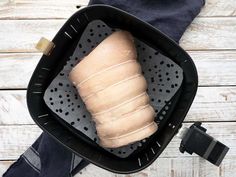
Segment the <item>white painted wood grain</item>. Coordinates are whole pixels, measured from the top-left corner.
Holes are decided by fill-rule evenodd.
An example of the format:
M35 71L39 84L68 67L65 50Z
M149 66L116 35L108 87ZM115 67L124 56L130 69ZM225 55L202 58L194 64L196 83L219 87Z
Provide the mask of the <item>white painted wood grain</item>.
M236 40L236 21L234 17L219 17L215 18L196 18L189 27L184 34L180 41L180 45L186 50L206 50L213 49L215 50L224 49L226 50L235 49L236 45L235 38Z
M41 54L25 53L18 53L16 54L0 54L0 88L8 89L9 88L16 88L14 89L21 88L27 88L28 83L33 72L40 58L41 58Z
M197 68L198 73L199 77L199 84L200 86L221 85L236 85L236 51L189 51L190 56L191 56L194 61Z
M23 126L11 125L9 126L1 126L0 129L0 160L10 160L15 159L27 149L37 138L40 135L41 131L36 125L25 125Z
M0 3L0 19L47 19L51 18L55 19L68 18L74 13L78 10L75 6L87 5L89 1L90 0L65 0L67 1L59 0L1 0Z
M13 160L17 158L21 154L34 142L41 132L41 130L35 125L23 125L25 126L17 125L13 125L9 126L0 126L0 140L1 138L0 147L0 160ZM220 122L218 123L204 123L203 125L208 129L208 133L217 139L221 141L231 148L227 155L228 157L236 154L236 123L226 122ZM178 149L180 144L180 139L175 137L161 155L161 157L175 158L180 157L184 158L185 157L190 157L187 153L181 154ZM184 123L184 126L189 126L189 123ZM198 155L193 154L194 157Z
M236 1L234 0L205 0L206 2L205 6L202 9L201 14L200 12L199 16L209 16L213 17L220 16L236 16Z
M199 85L202 86L228 85L236 85L236 51L192 51L189 52L195 63L198 71L199 77ZM35 53L15 53L1 54L0 52L0 88L4 89L15 88L19 88L23 89L27 88L28 83L31 76L38 62L41 57L41 54Z
M1 0L0 5L0 19L53 19L66 18L70 17L73 13L77 11L76 5L86 6L90 0L69 0L65 1L55 0L47 0L49 1L43 0ZM206 0L206 3L199 16L204 17L209 16L213 17L218 16L236 16L236 0Z
M9 124L7 125L18 124L34 124L34 123L30 115L29 114L26 103L26 92L24 91L19 91L1 91L0 94L0 125L4 125Z
M188 114L187 113L186 121L236 121L236 87L199 87L197 94ZM9 125L16 124L14 125L23 124L34 124L28 112L25 95L26 95L26 91L17 91L11 90L13 91L0 91L0 125Z
M234 17L228 17L222 18L216 17L218 18L196 18L190 26L187 31L182 38L180 42L182 47L183 47L187 50L209 50L213 49L218 50L223 50L236 49L236 41L235 43L236 35L236 21ZM34 48L35 44L36 44L42 35L50 39L51 39L61 27L64 24L65 20L0 20L0 42L0 52L37 52Z
M0 20L0 42L1 40L0 47L0 52L36 52L35 46L41 37L45 37L51 40L57 32L61 27L65 21L66 20L12 20Z
M116 174L109 172L91 164L78 173L75 177L213 177L211 176L218 177L231 177L235 173L236 165L236 156L230 156L225 158L223 162L219 168L213 165L198 157L187 157L189 158L183 157L169 158L161 157L156 160L152 165L145 169L140 172L129 175L122 175ZM0 175L3 174L14 161L0 161Z
M230 157L226 157L223 162L221 166L218 168L215 166L198 157L182 158L183 157L171 158L166 158L160 157L151 165L146 169L140 172L129 175L120 175L109 172L93 165L88 166L75 176L76 177L132 177L214 177L232 177L233 174L235 174L236 160L234 156Z

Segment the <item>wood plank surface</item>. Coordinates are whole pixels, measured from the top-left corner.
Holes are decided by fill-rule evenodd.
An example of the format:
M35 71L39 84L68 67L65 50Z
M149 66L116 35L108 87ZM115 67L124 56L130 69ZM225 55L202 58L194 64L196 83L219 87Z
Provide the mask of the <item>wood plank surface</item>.
M66 20L0 20L0 26L3 28L0 28L0 52L36 52L35 46L41 37L45 37L49 39L52 39L57 32L61 27L65 21Z
M0 137L1 141L0 146L0 160L13 160L17 158L22 153L34 142L41 132L41 130L35 125L23 125L25 126L17 125L13 125L9 126L0 126ZM204 123L203 125L208 129L208 133L218 140L221 141L231 148L229 152L228 152L227 156L236 155L236 123L228 122L221 122L217 123ZM180 144L180 139L175 137L161 155L161 157L177 158L178 157L191 157L187 153L181 154L178 149ZM192 124L189 123L184 123L184 126L188 126ZM197 156L195 153L193 156Z
M235 43L236 35L236 21L234 17L218 17L216 18L196 18L192 23L187 29L180 41L180 45L186 50L222 50L222 49L227 50L231 50L236 48L236 41Z
M219 17L215 18L199 18L195 19L186 32L182 38L180 42L181 45L184 49L189 50L232 50L236 49L236 45L235 41L236 37L236 21L234 17L228 17L222 18ZM0 26L5 28L0 28L0 52L36 52L35 45L42 36L51 39L61 27L64 24L65 20L0 20Z
M78 10L75 6L86 6L90 0L69 0L65 1L49 0L1 0L0 5L0 19L61 19L70 17L72 14ZM199 16L203 17L230 16L236 16L236 0L206 0L206 3Z
M205 5L202 9L199 15L199 16L204 17L208 16L209 17L229 16L236 16L236 1L234 0L205 0Z
M95 166L91 164L81 171L74 177L109 177L212 177L210 176L219 177L231 177L235 173L236 163L236 156L227 156L219 168L202 159L198 157L178 157L176 158L160 157L151 165L147 168L140 172L129 175L121 175L112 173ZM0 161L0 174L3 174L14 161Z
M146 169L140 172L129 175L120 175L114 174L93 165L89 165L74 177L131 177L214 177L231 177L235 173L234 169L236 168L236 160L234 155L230 157L226 157L220 168L218 168L215 166L198 157L182 158L183 157L171 158L165 158L161 157L156 160L153 164Z
M236 121L236 87L199 87L198 91L194 101L186 118L185 121ZM10 125L15 124L13 125L24 124L34 124L28 112L26 104L26 91L22 90L15 91L13 90L11 91L0 91L0 125Z
M78 177L190 177L232 177L236 176L236 93L236 0L206 0L206 4L199 15L193 22L187 30L181 40L180 45L188 52L195 62L199 76L199 88L193 104L190 109L186 118L184 125L189 127L191 121L203 121L210 134L230 147L229 151L221 166L218 168L195 155L181 154L178 150L180 139L174 138L159 158L148 168L138 173L130 175L122 175L114 174L99 168L91 164L75 176ZM28 112L26 104L26 90L13 90L16 89L26 89L29 80L33 71L41 56L34 47L38 40L43 36L51 40L64 23L72 14L78 10L77 6L85 7L90 0L69 0L65 1L51 0L0 0L0 90L0 109L0 176L4 173L9 166L32 144L42 131L35 125Z
M199 77L199 85L202 86L232 85L236 85L236 51L190 51L189 54L193 59L196 65L198 71ZM11 88L22 89L26 89L30 78L38 62L41 57L41 54L35 53L10 53L0 54L0 89L7 89Z
M186 157L169 158L161 157L156 160L152 165L140 172L129 175L120 175L112 173L95 166L91 164L88 166L74 177L212 177L210 176L219 177L231 177L235 173L236 163L236 156L231 156L225 158L221 166L218 168L215 166L198 157L190 157L186 158ZM0 174L3 174L7 169L14 161L0 161Z
M1 0L0 5L0 19L61 19L68 18L79 9L75 8L82 5L83 6L87 5L89 0L68 0L64 1L52 0Z

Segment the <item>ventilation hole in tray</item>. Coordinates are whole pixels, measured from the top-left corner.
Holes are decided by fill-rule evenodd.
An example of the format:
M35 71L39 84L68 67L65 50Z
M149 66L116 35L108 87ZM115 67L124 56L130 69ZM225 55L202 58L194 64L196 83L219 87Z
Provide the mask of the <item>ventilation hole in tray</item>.
M155 81L154 77L151 77L151 82L154 83Z
M97 142L97 138L92 139L96 142Z
M66 112L65 114L66 116L69 115L69 112Z
M76 123L74 122L69 123L72 125L73 125Z
M83 130L88 131L88 128L86 127L83 128L85 129Z
M58 85L62 87L63 85L63 83L59 82Z
M49 99L51 102L52 98L52 97L50 97Z
M163 116L159 116L159 119L162 120L163 120L164 117Z
M80 120L78 117L77 119L78 123Z
M83 118L86 118L86 115L83 115Z
M88 41L86 42L91 43L91 40L89 39L86 40Z
M82 48L82 44L77 45L80 47L78 48Z

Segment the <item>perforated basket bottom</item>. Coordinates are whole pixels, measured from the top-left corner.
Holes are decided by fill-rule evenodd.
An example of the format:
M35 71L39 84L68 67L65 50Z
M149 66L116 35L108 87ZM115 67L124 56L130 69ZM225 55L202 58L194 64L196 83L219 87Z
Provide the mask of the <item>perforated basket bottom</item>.
M68 60L62 71L57 75L47 89L44 95L44 99L49 108L62 119L94 141L94 142L99 143L99 139L96 133L95 125L91 118L90 114L87 110L76 90L68 79L68 75L72 68L85 56L103 40L115 30L109 27L103 22L99 20L95 20L88 25L83 33L73 54ZM150 96L151 104L154 108L156 113L158 113L155 121L158 122L164 119L169 107L167 103L175 94L181 85L183 78L183 72L181 68L171 60L157 51L135 38L135 42L138 55L138 61L140 62L144 76L147 80L148 86L147 92ZM145 140L140 141L120 148L112 149L105 149L108 151L122 158L124 158L128 156L138 148Z

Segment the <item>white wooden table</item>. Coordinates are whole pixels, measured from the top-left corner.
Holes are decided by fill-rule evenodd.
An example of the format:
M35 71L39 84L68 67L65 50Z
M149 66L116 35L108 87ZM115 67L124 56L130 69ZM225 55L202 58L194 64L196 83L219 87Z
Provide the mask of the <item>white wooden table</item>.
M184 123L189 124L194 121L203 121L205 126L209 129L209 133L229 146L230 150L219 169L195 155L191 156L186 154L182 154L178 152L179 140L174 138L158 160L148 168L136 174L130 175L119 175L108 172L92 165L90 165L76 176L93 177L147 177L216 177L232 177L236 176L236 67L236 0L207 0L206 5L199 16L194 21L181 40L181 46L188 51L196 63L199 74L199 87L197 95ZM32 73L41 55L34 48L35 42L37 42L42 35L51 39L63 24L76 10L77 5L85 6L89 0L0 0L0 175L4 172L33 141L37 138L41 131L34 123L28 113L25 96L27 84Z

